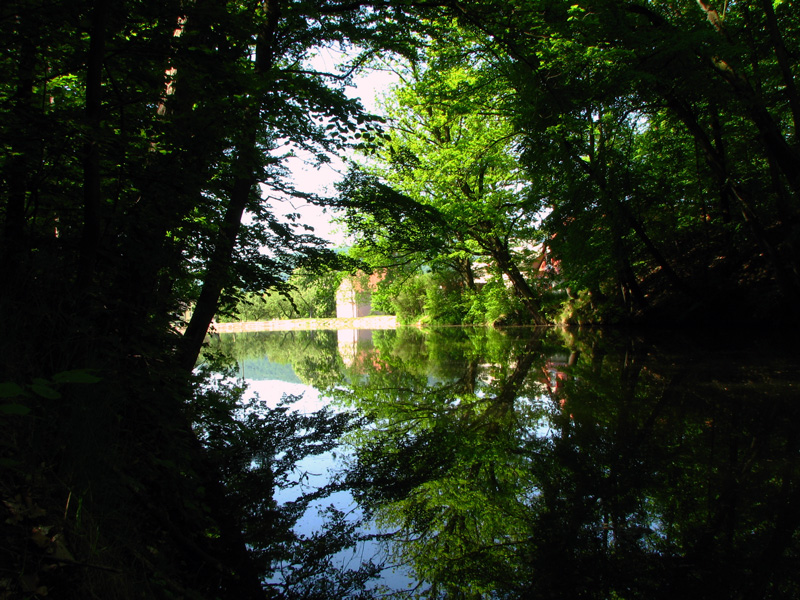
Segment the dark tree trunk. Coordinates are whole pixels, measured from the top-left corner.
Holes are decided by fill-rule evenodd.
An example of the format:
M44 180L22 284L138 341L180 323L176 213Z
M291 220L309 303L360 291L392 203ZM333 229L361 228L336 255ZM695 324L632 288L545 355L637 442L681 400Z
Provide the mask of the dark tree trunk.
M203 284L201 292L183 337L178 359L181 367L188 371L192 370L200 353L208 329L218 308L219 298L227 280L242 217L256 179L254 174L248 177L237 178L231 196L230 201L218 234L215 246ZM255 134L253 134L253 145L255 142Z
M794 131L796 138L800 133L800 96L791 69L791 58L783 40L771 0L760 0L766 17L767 29L780 70L793 119Z
M751 121L755 125L759 132L767 153L776 163L796 196L800 198L800 161L781 133L777 125L761 100L745 78L732 69L728 64L718 59L714 64L718 73L729 83L735 94L745 107Z
M166 319L173 307L173 281L169 274L180 268L183 260L180 247L168 237L168 232L179 230L185 217L192 214L193 208L203 201L202 190L209 177L209 166L215 163L214 153L222 143L219 132L202 131L194 107L201 99L204 73L201 68L212 69L216 64L198 65L186 46L210 48L213 43L212 35L213 1L199 0L188 5L185 14L164 19L160 27L166 39L159 41L165 51L162 61L165 76L159 87L151 90L161 98L154 121L162 137L169 140L171 152L159 153L153 140L139 184L141 195L126 214L121 263L115 270L119 301L133 317L121 325L123 330L134 330L152 314Z
M11 146L4 176L8 191L3 229L3 246L0 250L0 260L4 262L6 276L15 271L19 256L23 251L26 226L26 197L29 190L29 179L31 174L32 136L31 128L33 119L33 97L34 75L36 63L36 48L33 37L20 36L16 89L12 101L14 109L15 121L11 128L9 139Z
M92 12L89 50L87 64L85 111L87 127L87 139L85 145L83 188L84 194L83 215L84 219L78 268L78 286L84 289L92 280L100 238L101 181L100 138L102 99L102 72L104 59L107 6L106 0L98 0Z
M745 191L732 179L727 167L724 156L714 146L699 123L694 113L686 103L672 96L667 97L668 106L684 124L702 151L709 167L719 186L720 192L737 201L744 221L748 226L755 241L768 258L778 283L787 299L796 298L800 295L800 282L792 275L797 269L787 267L766 232Z
M623 305L628 313L632 312L634 305L637 309L642 310L646 309L648 305L647 299L642 292L630 262L628 249L626 249L621 229L618 225L612 224L613 245L612 250L616 266L617 277Z
M475 278L471 259L467 257L468 258L455 258L455 267L462 280L462 285L465 285L467 289L474 291L476 290Z
M719 113L715 105L711 115L712 123L712 128L714 139L714 147L720 158L721 163L725 164L725 147L722 138L722 125L719 117ZM721 191L720 196L720 212L724 223L731 223L731 218L730 195Z
M767 109L762 99L745 75L738 71L734 65L719 56L713 56L711 60L714 71L728 84L734 95L743 105L751 121L758 129L768 155L774 160L789 183L795 195L800 197L800 160L782 134L777 124ZM790 99L790 103L796 127L800 109L800 104L789 66L786 60L782 63L781 58L786 59L785 48L780 37L774 13L770 8L765 8L769 33L779 64ZM716 31L730 44L735 44L717 11L706 0L696 0ZM769 3L769 0L761 0L763 5Z
M539 301L525 277L511 258L509 251L505 243L495 236L489 239L488 250L500 270L509 278L515 291L525 307L533 323L537 325L544 325L548 323L547 319L543 316Z
M252 105L248 111L247 116L248 125L243 127L244 135L240 145L235 172L239 174L235 180L226 212L218 234L201 292L184 335L178 355L180 367L191 372L200 353L205 336L217 310L221 293L227 281L242 217L255 183L259 165L260 153L256 145L256 136L260 106ZM273 0L265 5L268 16L267 27L259 36L256 48L256 71L266 77L274 64L274 39L280 18L280 10L277 2Z
M697 293L686 284L679 276L648 235L642 223L636 219L629 209L624 203L620 203L624 215L631 227L660 268L669 281L678 289L691 298L699 300Z

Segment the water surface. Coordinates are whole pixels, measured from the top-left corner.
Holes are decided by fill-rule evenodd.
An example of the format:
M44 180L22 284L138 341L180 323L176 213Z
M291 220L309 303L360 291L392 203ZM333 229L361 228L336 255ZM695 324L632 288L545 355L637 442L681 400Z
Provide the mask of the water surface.
M800 362L790 339L730 333L633 336L522 329L505 331L451 328L426 333L413 329L349 332L270 332L221 337L220 343L237 357L240 370L262 397L276 403L286 386L305 393L298 410L312 411L327 404L365 417L362 426L346 435L337 450L298 466L305 485L315 486L335 477L348 488L332 499L350 516L369 520L361 531L387 534L340 557L344 564L374 554L388 565L378 580L396 592L426 597L691 598L800 598L800 531ZM297 525L307 534L322 524L313 509Z

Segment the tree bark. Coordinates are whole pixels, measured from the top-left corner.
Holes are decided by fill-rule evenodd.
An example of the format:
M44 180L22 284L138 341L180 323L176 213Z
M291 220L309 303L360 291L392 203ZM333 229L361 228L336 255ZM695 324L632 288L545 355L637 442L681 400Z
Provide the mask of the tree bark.
M202 348L203 341L218 307L220 296L227 280L242 219L251 191L257 180L256 176L260 154L256 142L256 134L259 125L260 99L254 99L248 111L234 171L237 175L233 185L227 209L221 225L200 294L182 340L178 354L179 365L188 372L193 369ZM256 73L267 77L275 61L274 40L280 18L279 2L272 0L264 4L267 17L265 30L259 35L256 47L255 65Z
M757 128L768 155L773 158L796 196L800 198L800 161L781 133L777 125L756 92L749 83L746 78L733 69L731 65L720 59L714 59L713 64L716 72L728 83L744 106L751 121Z
M695 299L699 299L697 293L686 284L678 275L647 234L642 223L635 217L624 203L620 203L625 216L633 230L645 246L650 254L659 266L669 281L678 289L691 298Z
M16 271L19 255L23 251L26 223L26 196L29 190L29 178L31 174L31 155L33 151L30 127L33 120L33 99L34 73L36 65L36 47L32 36L20 35L17 69L17 85L12 101L14 114L16 119L11 128L9 139L11 146L9 156L4 175L8 191L6 202L5 221L3 225L3 245L1 258L6 267L4 271L7 275ZM12 288L14 283L7 282Z
M101 164L99 151L102 103L102 75L105 47L105 31L107 11L107 0L98 0L94 6L91 19L90 42L87 66L85 111L87 127L87 138L84 148L85 155L83 169L83 194L84 198L83 213L84 218L78 268L78 286L83 289L91 282L100 241L101 177Z
M142 176L138 182L140 197L128 210L123 234L122 266L115 270L119 302L132 317L121 324L122 331L135 331L141 322L147 323L152 314L165 318L173 309L173 279L168 275L182 265L181 249L167 232L179 230L183 221L198 205L203 203L202 190L210 177L209 171L223 142L218 132L211 133L201 129L204 117L192 108L202 102L202 81L206 73L218 65L213 62L198 64L192 48L207 48L208 61L214 60L212 28L214 0L198 0L187 4L184 14L175 14L161 22L159 29L164 37L157 46L166 50L160 59L165 79L150 91L159 98L154 120L158 133L151 142ZM156 146L159 137L169 141L171 151L161 154ZM180 179L175 179L175 173L181 173Z
M796 138L800 133L800 96L791 69L791 59L783 40L771 0L760 0L766 17L767 30L773 47L783 80L793 119L794 131Z
M703 152L707 163L722 192L738 202L743 219L749 227L756 242L764 252L772 266L777 281L787 298L796 298L800 293L800 282L793 274L794 268L787 270L777 250L770 240L753 207L746 193L731 177L728 171L724 156L714 146L699 123L691 108L682 101L672 96L667 96L667 105L685 125Z
M497 236L491 236L488 242L488 250L500 270L509 278L515 291L522 302L531 318L532 323L539 325L549 324L542 314L539 302L525 277L511 258L508 248Z
M743 105L751 121L758 130L768 155L774 159L796 195L800 198L800 160L786 140L758 94L745 75L740 72L728 61L718 56L713 56L711 61L714 71L727 83ZM771 39L790 98L790 104L795 121L795 130L800 112L800 103L787 61L781 64L781 57L786 58L784 47L778 31L774 13L765 7L767 14L767 24ZM698 4L705 14L717 33L730 43L733 43L718 12L706 0L697 0ZM762 4L768 4L770 0L762 0ZM792 93L796 104L792 104Z
M210 260L201 291L190 320L184 333L178 358L180 367L189 372L193 369L199 356L208 329L218 308L219 298L227 280L228 271L232 263L232 257L241 224L241 220L253 186L256 182L255 175L237 178L217 238L214 251Z

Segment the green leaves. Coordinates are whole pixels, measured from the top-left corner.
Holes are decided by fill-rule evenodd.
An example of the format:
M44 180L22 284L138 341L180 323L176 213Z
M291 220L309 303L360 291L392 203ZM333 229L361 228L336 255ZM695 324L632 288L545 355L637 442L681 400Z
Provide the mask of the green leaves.
M61 394L50 386L52 384L48 381L37 377L29 386L29 389L38 396L48 399L57 399L61 398Z
M62 398L62 393L57 389L65 385L76 384L94 384L100 382L101 378L95 375L88 369L79 369L75 370L65 371L54 374L52 379L35 378L28 384L23 386L13 382L0 382L0 399L17 399L38 397L47 400L58 400ZM32 410L28 405L19 402L0 403L0 413L7 415L21 416L29 414Z
M564 276L571 287L604 292L616 311L642 317L649 309L645 297L676 308L704 296L711 314L718 314L720 286L730 291L729 298L748 296L753 303L766 291L758 292L733 275L753 268L770 244L759 227L788 218L788 197L797 205L799 161L785 152L800 117L796 77L790 73L788 55L796 50L800 20L781 3L763 2L715 7L706 3L627 3L602 0L591 5L547 2L486 4L476 2L463 5L465 27L491 36L494 55L484 54L485 70L495 73L507 84L506 107L519 133L521 160L531 187L553 210L545 225ZM800 261L796 251L780 251L796 241L799 228L794 224L775 236L768 276L781 290L783 309L793 313L800 287L796 274ZM727 264L709 281L708 263L715 256L725 256ZM751 144L755 138L764 140L757 148ZM731 308L732 315L747 307ZM780 170L786 180L775 179Z
M540 204L530 192L530 184L520 167L519 136L507 109L507 97L511 93L497 66L486 60L491 53L486 40L442 20L440 37L433 38L419 61L399 62L394 68L401 74L402 84L392 90L385 103L390 135L365 164L353 169L340 188L345 206L350 203L344 221L357 240L355 251L369 257L374 265L403 265L405 279L414 268L433 271L447 292L438 294L431 288L415 301L424 301L432 319L466 313L454 289L475 291L473 263L490 262L513 282L514 292L527 299L526 310L535 314L533 285L521 273L530 266L529 251L538 236L535 223ZM454 310L443 310L449 302Z
M15 415L17 416L29 414L30 410L27 406L17 403L4 403L0 405L0 413L7 415Z
M93 374L87 369L80 369L76 370L65 371L54 374L53 379L54 382L59 384L68 383L76 383L89 384L101 382L101 378Z
M15 383L11 382L4 382L0 384L0 398L12 398L17 397L23 394L24 390L22 387Z

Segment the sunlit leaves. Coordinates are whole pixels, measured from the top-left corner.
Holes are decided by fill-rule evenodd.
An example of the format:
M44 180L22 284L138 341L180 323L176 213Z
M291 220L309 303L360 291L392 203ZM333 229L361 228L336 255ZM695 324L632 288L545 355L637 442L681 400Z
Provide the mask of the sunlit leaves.
M538 315L530 283L521 272L530 267L533 247L540 241L535 221L543 202L520 167L519 135L513 124L507 97L514 95L502 74L504 66L493 63L493 50L485 38L472 35L445 20L439 24L441 36L432 37L420 61L398 61L392 66L402 81L385 100L388 136L363 164L353 170L341 188L346 214L342 219L356 238L355 251L374 264L403 268L403 273L386 279L421 283L421 277L412 275L415 269L432 272L438 283L426 290L426 318L456 323L464 319L476 287L476 263L484 263L484 269L510 278L523 310ZM440 287L448 298L438 298L434 286ZM482 320L475 309L469 319ZM393 205L402 206L404 211L387 209ZM440 310L449 302L454 310ZM421 288L417 300L424 301ZM397 200L385 204L393 195Z

